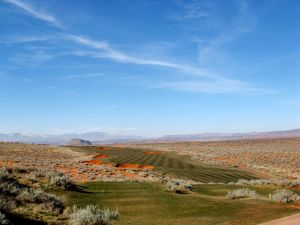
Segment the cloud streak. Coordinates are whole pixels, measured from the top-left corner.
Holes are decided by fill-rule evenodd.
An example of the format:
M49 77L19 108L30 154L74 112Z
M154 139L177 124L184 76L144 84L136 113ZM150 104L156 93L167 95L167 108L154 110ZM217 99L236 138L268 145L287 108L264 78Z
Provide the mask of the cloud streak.
M90 74L79 74L66 76L65 75L64 80L68 81L73 80L75 80L89 79L103 77L103 74L99 73L94 73Z
M31 5L20 0L2 0L9 3L15 6L24 10L25 12L34 17L41 20L53 25L57 27L61 27L61 25L59 21L53 16L45 12L40 12L42 11L37 10Z
M162 83L158 85L153 87L154 88L167 88L169 89L183 91L201 93L215 93L230 94L243 93L249 95L271 94L273 93L269 90L261 88L257 88L251 87L247 84L243 82L239 82L228 84L216 81L210 82L212 81L203 81L196 80L192 81L184 81L166 82L162 82Z
M65 38L73 41L82 45L95 49L101 50L101 52L89 51L74 51L70 53L81 56L88 56L96 58L108 58L118 62L135 64L142 65L149 65L156 66L165 67L173 69L176 69L191 75L212 78L222 80L229 80L223 77L218 76L204 69L194 67L187 65L174 63L166 61L156 60L151 60L134 57L128 55L112 48L108 43L101 41L97 41L90 39L86 37L73 35L64 35Z

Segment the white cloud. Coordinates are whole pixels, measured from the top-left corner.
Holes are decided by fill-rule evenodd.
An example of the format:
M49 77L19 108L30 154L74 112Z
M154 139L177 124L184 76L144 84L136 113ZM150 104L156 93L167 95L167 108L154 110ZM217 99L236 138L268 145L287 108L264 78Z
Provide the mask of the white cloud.
M3 0L13 5L22 9L26 12L32 16L49 23L55 26L60 27L62 27L61 26L58 20L53 16L45 12L41 12L41 11L36 9L31 5L20 0Z

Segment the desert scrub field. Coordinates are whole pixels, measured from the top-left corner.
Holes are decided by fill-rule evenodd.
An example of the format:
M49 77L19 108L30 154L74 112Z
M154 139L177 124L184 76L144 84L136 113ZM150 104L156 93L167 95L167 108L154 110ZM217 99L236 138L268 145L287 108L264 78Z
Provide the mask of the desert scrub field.
M181 155L185 155L190 157L194 160L202 162L206 164L233 166L243 168L249 168L260 172L264 172L272 176L275 175L285 178L300 178L300 138L283 138L281 139L266 139L248 140L226 141L206 141L198 142L156 143L130 144L124 145L125 147L140 148L150 151L154 150L159 151L176 152Z
M98 164L93 162L99 162L98 156L99 152L95 152L91 154L84 152L74 151L67 147L60 147L44 145L23 144L17 143L0 143L0 166L4 166L10 168L32 168L48 171L55 171L61 173L75 181L79 182L96 181L124 181L128 180L151 181L156 181L160 178L160 174L156 171L148 170L128 170L125 168L119 168L109 165ZM55 184L63 186L70 185L65 178L62 178L57 176L51 180Z
M69 147L76 152L83 152L91 154L98 154L101 156L107 156L97 160L99 161L99 165L110 165L118 168L139 169L139 167L144 167L152 169L162 172L166 174L170 174L185 178L191 179L198 182L230 182L237 181L242 178L247 179L253 179L255 176L247 172L234 168L214 166L202 164L191 160L187 157L180 156L175 153L160 152L154 153L139 149L107 147L104 150L96 146L83 146L81 147ZM96 161L92 162L96 164Z
M247 183L238 185L238 179L253 179L253 176L238 169L205 165L173 153L147 151L138 149L103 147L57 147L15 144L0 144L0 156L3 164L10 167L7 173L3 173L1 184L2 205L0 219L5 222L9 220L15 224L40 224L77 225L94 223L124 225L154 225L158 224L165 225L188 224L192 225L207 224L255 224L299 212L299 202L292 202L297 199L296 195L283 191L277 191L278 187L272 186L263 187L256 185L252 186ZM252 199L247 196L241 199L230 199L226 197L229 192L240 188L247 188L253 190L263 198ZM71 178L81 176L89 176L93 174L101 179L104 172L111 176L110 182L98 182L94 179L78 179L75 184ZM126 180L117 178L120 174L133 177L130 182L119 182ZM146 179L140 179L136 176L147 177L156 176L156 180ZM214 182L215 184L208 183L199 185L200 182L191 182L191 179L206 182ZM288 198L293 200L285 203L280 200ZM26 162L31 162L30 167L26 167ZM216 182L231 183L230 185L216 183ZM186 178L178 179L176 175ZM18 160L11 161L14 156ZM115 177L118 182L112 182ZM268 198L270 194L275 198ZM67 167L64 171L60 168ZM10 155L7 150L11 150ZM90 180L94 182L85 182Z
M26 179L22 178L21 174L19 174L19 171L9 169L1 168L0 171L0 211L2 219L2 223L0 220L0 224L46 224L46 222L49 222L57 224L64 224L60 221L64 220L62 213L64 209L64 205L60 198L55 195L45 192L42 188L34 187L31 185L29 185L30 181L26 182L25 183ZM18 173L18 176L14 175Z
M103 209L94 204L90 204L79 209L75 204L70 207L66 207L63 199L53 193L59 190L67 193L71 191L77 192L82 190L70 180L63 176L63 175L52 172L39 171L35 169L28 169L30 170L16 168L12 169L0 168L0 225L18 225L25 224L32 225L36 224L45 225L98 225L98 224L105 225L111 224L119 218L119 214L117 210L111 210L107 208ZM52 178L56 178L59 177L59 183L52 183ZM64 184L68 183L67 186L61 184L62 179Z

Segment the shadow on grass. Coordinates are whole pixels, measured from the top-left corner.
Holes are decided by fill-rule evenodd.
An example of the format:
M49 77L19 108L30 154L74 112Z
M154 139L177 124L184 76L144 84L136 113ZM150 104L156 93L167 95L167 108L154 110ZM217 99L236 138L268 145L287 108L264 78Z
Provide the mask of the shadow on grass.
M76 185L71 191L77 192L79 193L92 194L93 192L85 190L88 188L80 185Z
M47 223L45 222L34 220L26 218L24 218L18 215L11 214L7 214L7 218L13 223L11 224L27 225L47 225Z

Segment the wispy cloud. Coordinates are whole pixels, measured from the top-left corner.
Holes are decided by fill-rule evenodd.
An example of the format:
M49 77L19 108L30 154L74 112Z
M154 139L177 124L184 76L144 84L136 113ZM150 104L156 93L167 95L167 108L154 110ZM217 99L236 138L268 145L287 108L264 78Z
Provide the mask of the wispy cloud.
M47 41L51 38L50 37L42 36L15 36L13 37L5 38L1 38L0 41L0 43L8 44L25 43L30 42L34 42Z
M87 79L96 78L103 77L103 74L99 73L93 73L89 74L78 74L65 76L63 79L68 81L73 80L78 80Z
M117 62L131 64L154 66L167 68L175 70L183 75L188 76L197 77L197 80L192 82L172 82L166 83L160 87L162 87L180 90L198 90L202 92L222 92L227 93L250 92L261 93L260 89L253 88L249 85L241 81L227 78L198 65L194 66L166 61L133 56L125 52L118 50L106 41L98 40L94 40L88 37L80 35L76 35L69 33L63 33L55 38L76 43L85 48L80 48L74 51L70 51L69 54L87 57L100 58L106 58ZM22 9L32 16L55 26L61 26L60 22L55 17L48 13L39 11L31 5L20 0L4 0ZM239 22L235 29L234 34L224 34L217 37L211 41L209 45L200 51L200 59L219 46L235 38L236 34L245 30L243 23ZM38 50L34 55L20 55L15 57L14 61L18 63L29 63L37 60L38 64L47 60L51 60L54 56ZM197 18L205 15L201 14L202 6L195 4L197 5L186 5L186 13L189 13L189 18ZM241 3L240 10L241 14L244 18L247 13L247 5ZM73 75L65 78L71 80L85 78L81 75ZM209 79L209 81L203 81L201 78ZM92 50L86 50L86 48L90 48ZM34 40L34 38L27 41Z
M39 66L46 61L52 60L54 57L54 55L48 53L42 50L34 50L29 53L23 54L18 54L11 58L10 61L15 63L16 64L28 67L34 67Z
M199 43L199 47L198 58L199 63L204 64L211 62L228 62L229 55L225 54L226 58L223 57L224 53L222 49L225 45L234 41L252 29L257 20L256 15L249 13L249 7L247 2L243 0L236 2L237 6L237 14L233 17L231 22L223 23L225 25L221 29L219 33L213 38L209 39L208 43Z
M300 98L298 99L294 99L284 100L279 103L287 106L296 107L300 107Z
M119 51L110 46L108 43L101 41L96 41L89 38L80 36L72 35L65 35L64 37L71 40L88 47L101 50L101 52L93 51L80 50L71 52L73 54L81 56L88 56L96 58L109 58L116 61L126 63L136 64L143 65L148 65L164 67L180 70L188 74L212 78L223 80L227 80L224 77L218 76L212 73L207 70L187 65L170 62L166 61L158 60L151 60L130 56L127 54Z
M225 83L217 81L204 81L195 80L191 81L181 81L161 82L160 84L156 84L151 88L166 88L170 89L190 92L203 93L211 93L234 94L238 94L236 93L242 94L240 93L247 95L258 95L265 94L263 95L273 94L273 92L267 89L261 88L255 88L250 86L246 83L242 82L235 82Z
M34 8L32 5L21 0L2 0L4 1L14 5L15 6L24 10L25 12L34 17L49 23L55 26L60 27L61 27L61 25L60 23L54 16L47 13Z
M86 37L75 35L65 35L64 37L75 42L86 46L94 49L98 49L104 51L100 53L99 53L83 51L81 52L76 52L80 55L84 55L84 54L92 56L99 58L109 58L120 62L137 64L162 66L167 67L180 69L182 67L179 65L174 63L163 61L154 60L150 60L134 57L127 54L119 51L110 46L107 42L101 41L96 41Z
M192 2L177 1L178 5L181 7L181 11L179 12L174 12L168 17L171 19L178 20L176 21L191 20L200 19L211 16L210 14L211 12L211 8L213 4L213 2L211 1L205 1L207 2L201 1L190 1Z

